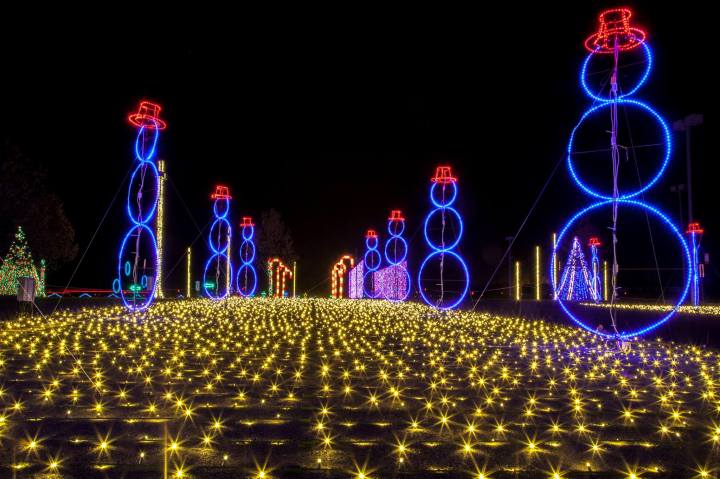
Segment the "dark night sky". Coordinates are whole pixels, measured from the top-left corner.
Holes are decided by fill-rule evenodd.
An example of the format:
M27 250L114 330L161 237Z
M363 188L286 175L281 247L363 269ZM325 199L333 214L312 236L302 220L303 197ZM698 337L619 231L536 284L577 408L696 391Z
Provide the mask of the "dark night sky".
M572 127L588 104L576 80L584 56L583 41L596 28L596 13L613 3L572 2L566 7L536 5L521 9L515 2L498 2L473 12L410 12L390 17L387 12L324 12L303 22L286 11L283 20L269 14L240 17L233 29L217 28L212 21L186 19L167 31L116 32L97 24L77 30L66 25L3 33L3 85L0 89L0 136L6 137L51 171L51 187L62 197L83 251L132 162L134 131L124 119L142 97L160 101L169 127L161 137L160 157L165 158L169 169L167 268L171 268L198 233L193 220L202 228L211 217L209 194L218 181L229 185L233 194L233 219L272 207L281 211L293 233L299 260L299 290L327 294L324 281L333 262L344 252L361 252L363 232L370 226L383 231L390 208L406 210L409 233L418 232L427 206L428 179L438 163L450 163L460 176L461 205L468 226L461 247L471 263L474 290L483 287L503 251L505 237L515 232L556 162L561 158ZM695 136L695 216L707 226L706 246L715 259L719 257L714 232L720 231L720 219L715 216L715 171L704 137L717 126L708 106L712 100L710 82L714 80L709 29L710 10L704 2L646 2L631 3L656 52L656 66L649 83L638 94L672 121L689 113L705 113L706 123ZM561 166L519 240L513 254L527 261L536 242L548 246L549 237L573 211L590 201L580 195ZM110 287L119 240L125 227L123 188L72 282L75 286ZM677 219L677 198L669 192L669 184L684 182L684 144L679 141L668 174L646 197ZM183 286L183 264L166 280L169 287ZM74 264L50 277L50 284L64 285ZM426 251L419 233L410 244L415 254ZM197 242L195 257L204 257L206 248ZM712 266L710 284L719 282L717 268Z

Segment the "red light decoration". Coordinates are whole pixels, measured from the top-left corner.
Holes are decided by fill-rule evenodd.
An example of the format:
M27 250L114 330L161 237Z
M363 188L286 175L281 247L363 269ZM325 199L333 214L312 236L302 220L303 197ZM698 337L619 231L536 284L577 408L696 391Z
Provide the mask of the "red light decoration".
M647 35L645 31L631 26L630 19L632 15L632 11L627 8L616 8L603 11L599 16L599 27L597 32L589 37L585 41L585 46L589 51L599 53L613 53L617 44L618 51L626 51L637 47L645 41Z
M217 185L215 191L211 196L210 198L213 199L224 199L229 200L233 198L230 196L228 187L221 185Z
M437 166L435 176L430 180L435 183L445 184L456 183L458 178L452 176L451 166Z
M268 258L269 290L274 298L282 298L286 296L286 285L287 279L292 279L292 270L285 265L280 258Z
M365 239L377 238L378 236L375 230L371 229L368 229L365 237L367 238Z
M242 217L242 222L241 220L240 226L241 228L246 227L253 227L256 225L252 222L252 218L250 217Z
M345 297L344 294L344 282L347 272L354 267L354 258L350 255L343 255L333 267L331 273L331 278L332 288L331 293L332 297L337 299Z
M129 122L135 126L140 127L144 127L151 130L164 130L167 126L165 122L158 117L162 108L158 104L148 101L141 101L138 108L138 111L129 115L128 118Z
M688 227L687 234L703 234L705 230L701 227L700 223L694 222L696 223L690 223Z
M598 237L591 237L589 240L589 246L593 247L597 247L601 246L602 243L600 241Z
M405 219L402 215L402 214L401 210L391 210L391 214L389 218L388 219L393 222L398 221L405 221Z

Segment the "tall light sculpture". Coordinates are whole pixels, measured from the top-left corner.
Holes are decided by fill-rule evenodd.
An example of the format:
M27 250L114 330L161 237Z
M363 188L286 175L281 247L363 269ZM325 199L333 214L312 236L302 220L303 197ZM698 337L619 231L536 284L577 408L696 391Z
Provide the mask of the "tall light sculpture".
M613 8L602 12L599 16L599 30L585 40L585 46L589 53L581 67L580 80L583 91L594 101L594 105L585 112L571 134L567 149L567 164L570 175L577 186L584 192L598 201L577 212L565 225L558 236L553 252L552 261L556 260L558 250L576 222L588 214L607 208L611 209L612 259L610 275L610 316L614 332L608 333L598 331L590 326L587 321L569 309L558 292L561 286L557 284L554 269L551 283L556 286L555 293L559 304L568 317L584 329L609 338L624 339L644 334L667 322L686 299L690 285L691 266L690 253L684 237L668 217L652 205L634 199L657 183L666 169L670 159L671 149L671 137L667 123L654 109L642 102L631 98L647 80L653 64L652 54L646 40L647 35L644 30L631 26L632 11L627 8ZM670 311L644 325L619 331L616 319L617 310L614 306L618 298L617 276L619 269L617 259L617 221L620 208L627 209L635 208L660 221L678 241L687 274L680 294ZM618 182L621 146L618 142L618 107L644 115L648 118L647 125L656 124L661 132L662 153L660 166L647 182L630 191L621 191ZM585 122L602 114L608 115L610 119L610 146L613 182L611 192L596 189L583 179L577 169L577 153L573 145L578 131ZM643 72L633 85L618 85L618 61L622 53L640 49L646 59ZM588 70L592 61L598 57L612 55L612 65L608 82L609 92L603 92L604 82L600 88L591 87Z
M239 251L240 265L237 272L235 289L241 297L252 297L255 293L257 286L258 279L256 270L253 264L256 254L256 249L254 243L254 224L251 217L243 217L240 226L242 240Z
M606 260L603 260L603 301L607 302L609 298L608 289L608 264Z
M165 205L166 166L164 160L158 160L158 172L159 176L158 187L158 202L156 220L157 254L157 261L158 265L155 294L156 299L165 297L163 292L164 284L164 227Z
M540 276L541 278L540 269L540 246L536 244L535 249L535 300L540 302L541 298L541 289Z
M691 296L693 306L699 306L701 298L701 266L699 259L699 255L700 243L704 230L699 223L695 222L689 224L687 233L690 237L690 243L692 258L692 292Z
M117 268L117 276L113 284L113 290L120 295L126 308L133 311L145 310L155 298L158 283L159 265L158 246L155 234L150 226L157 212L159 192L159 172L154 160L160 131L166 128L166 123L158 117L162 107L149 101L141 101L137 111L127 117L131 124L138 128L134 149L137 165L131 176L126 207L131 226L124 236L119 250Z
M589 245L591 253L591 270L592 274L591 281L591 285L593 293L592 296L595 303L599 303L601 298L600 264L598 250L601 245L599 238L595 237L591 237L589 241Z
M363 292L365 297L375 299L381 295L381 290L375 283L375 273L380 267L382 259L379 249L379 238L377 232L372 229L368 229L365 236L366 251L364 257Z
M407 268L408 245L403 236L405 229L405 219L402 214L401 210L392 210L389 218L387 227L389 236L385 244L384 251L385 259L388 265L388 284L383 285L384 294L386 299L394 301L403 301L407 299L410 293L411 278Z
M229 282L228 277L232 277L232 266L230 262L229 253L232 229L229 219L230 202L231 198L228 187L221 185L217 185L215 191L210 197L213 201L213 211L215 219L211 226L208 238L210 249L210 256L205 265L203 276L203 286L206 297L217 300L226 298L229 293Z
M191 273L192 269L191 266L192 256L192 252L191 247L188 247L186 253L186 298L190 298L192 294L191 285Z
M418 289L423 300L429 305L439 309L454 309L463 301L468 292L470 279L468 268L464 260L455 250L459 244L463 231L463 222L459 213L452 205L456 202L458 191L457 178L453 176L450 166L439 166L431 179L430 198L431 203L434 207L426 217L424 225L424 234L426 242L431 250L422 263L418 271ZM455 278L451 283L462 284L459 288L447 290L446 285L449 279L445 277L445 262L448 260L456 262L459 266L462 275L460 279ZM448 217L453 217L455 226L454 238L446 239L446 227ZM436 263L439 267L439 277L430 277L424 276L426 269L432 263ZM440 220L440 239L432 239L431 223ZM435 294L429 295L422 281L430 284ZM446 296L446 292L451 293L450 299Z

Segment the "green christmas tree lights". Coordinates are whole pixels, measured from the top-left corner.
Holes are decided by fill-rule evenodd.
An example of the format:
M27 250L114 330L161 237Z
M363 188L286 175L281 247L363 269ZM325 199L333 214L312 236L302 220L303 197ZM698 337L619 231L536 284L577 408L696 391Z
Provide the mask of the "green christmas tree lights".
M33 262L32 255L28 246L26 236L20 225L7 254L0 265L0 295L16 295L18 287L19 277L34 277L36 286L36 296L41 297L45 296L45 270L44 259L40 263L40 273Z

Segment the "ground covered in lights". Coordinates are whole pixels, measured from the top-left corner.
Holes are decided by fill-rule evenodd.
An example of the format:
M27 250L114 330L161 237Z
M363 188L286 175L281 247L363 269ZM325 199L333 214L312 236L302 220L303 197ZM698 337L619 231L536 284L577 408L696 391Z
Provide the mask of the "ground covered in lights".
M201 300L163 302L134 317L117 307L55 313L51 318L22 318L0 324L0 466L4 477L162 477L166 468L168 477L316 477L320 478L443 477L492 478L517 477L716 477L720 442L720 358L717 351L669 343L636 341L625 352L574 327L478 313L439 313L419 305L345 300L233 299L217 303Z

